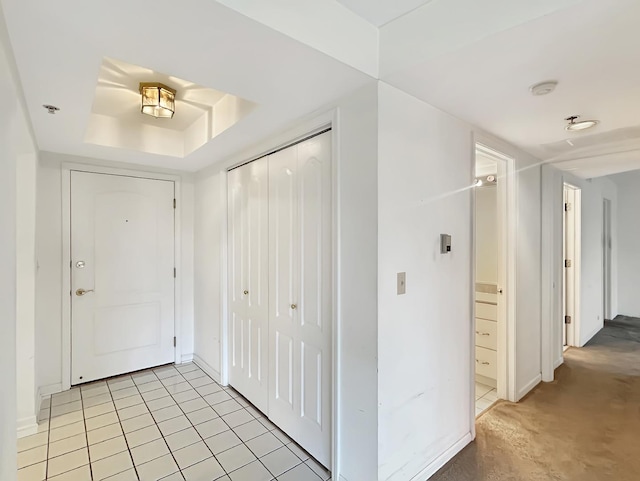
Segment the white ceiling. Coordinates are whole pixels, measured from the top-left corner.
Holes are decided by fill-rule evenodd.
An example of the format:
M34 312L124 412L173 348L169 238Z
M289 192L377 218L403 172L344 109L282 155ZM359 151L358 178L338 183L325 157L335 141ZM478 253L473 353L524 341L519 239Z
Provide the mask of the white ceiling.
M48 1L26 0L1 0L30 115L40 150L189 171L195 171L227 157L289 126L296 120L334 101L370 81L371 77L352 67L244 16L212 0L184 0L178 5L170 0L64 0ZM224 91L258 104L250 115L183 159L85 143L84 137L92 107L100 66L104 57L111 57L193 82L205 87ZM62 108L58 114L50 115L40 106L46 102Z
M618 129L640 126L640 118L637 107L640 103L640 36L637 31L640 20L640 3L636 0L585 0L512 27L498 31L463 46L454 51L432 56L386 76L385 80L432 104L515 144L542 160L556 160L558 142L565 146L560 161L573 157L572 164L557 164L562 168L571 168L575 174L584 177L640 167L640 151L628 152L609 171L605 157L598 160L591 149L575 149L564 140L577 141L586 136L601 135L591 148L599 148L601 153L619 153L626 148L616 140ZM564 118L573 114L601 120L601 124L594 129L580 133L569 133L564 130ZM528 88L538 82L553 79L560 81L554 94L542 97L533 97ZM585 158L585 171L581 170L580 158ZM606 152L601 152L604 143L609 146Z
M340 3L375 26L379 27L394 20L399 17L406 14L427 3L434 0L336 0Z
M640 35L636 34L640 18L640 3L636 0L482 0L296 0L184 0L178 8L170 1L80 0L1 0L39 146L41 150L194 171L227 157L287 127L299 119L378 77L545 160L585 177L640 168L640 121L635 106L640 105ZM251 114L182 160L83 143L102 57L112 57L238 96L258 105ZM563 118L575 114L602 121L593 131L567 134ZM533 97L528 90L532 84L549 79L559 80L557 91L547 97ZM63 109L57 116L48 115L40 105L49 102Z

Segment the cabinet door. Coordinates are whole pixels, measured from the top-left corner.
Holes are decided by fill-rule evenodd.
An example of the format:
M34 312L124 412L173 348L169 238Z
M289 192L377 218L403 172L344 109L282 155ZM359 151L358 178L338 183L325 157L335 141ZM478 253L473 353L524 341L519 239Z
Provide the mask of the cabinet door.
M228 202L229 208L228 223L230 321L229 326L229 383L262 411L267 412L268 386L268 175L267 159L265 158L230 171L228 175Z
M331 245L331 157L330 134L326 133L273 155L269 157L270 259L270 339L271 343L270 372L269 417L289 435L325 466L331 466L331 379L332 264Z

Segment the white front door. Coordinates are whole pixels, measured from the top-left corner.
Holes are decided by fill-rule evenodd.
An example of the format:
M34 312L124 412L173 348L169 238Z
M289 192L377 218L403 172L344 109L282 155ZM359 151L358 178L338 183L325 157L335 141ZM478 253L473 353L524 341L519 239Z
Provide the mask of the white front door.
M174 182L122 176L71 171L71 255L72 343L71 384L77 384L167 363L174 362Z
M326 133L269 156L269 274L270 278L269 325L270 350L269 375L269 418L320 462L329 468L331 464L331 407L332 393L331 330L332 318L331 195L330 134Z
M229 383L266 414L268 410L268 200L268 159L265 157L228 172L228 201L229 291L230 315L229 338Z

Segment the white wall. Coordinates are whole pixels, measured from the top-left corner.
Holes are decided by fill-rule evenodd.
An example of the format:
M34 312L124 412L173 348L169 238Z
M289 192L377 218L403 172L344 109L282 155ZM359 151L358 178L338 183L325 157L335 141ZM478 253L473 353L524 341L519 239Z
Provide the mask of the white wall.
M196 182L195 261L195 314L196 360L207 364L215 375L221 367L221 322L223 311L224 286L220 281L226 279L224 260L224 243L226 216L226 168L287 143L333 120L334 151L337 155L337 227L337 254L340 266L337 275L337 320L340 339L336 370L340 391L337 401L338 433L340 441L339 473L334 473L334 478L344 481L375 480L377 475L377 234L377 85L373 82L366 87L330 106L323 112L302 120L292 129L260 142L221 164L200 172Z
M563 327L562 310L563 263L562 244L563 214L563 184L568 183L581 189L581 264L580 287L580 313L575 325L579 332L578 345L583 346L604 326L603 273L603 198L611 199L612 219L612 312L614 316L619 312L616 292L618 291L618 243L616 231L618 222L615 214L618 208L618 197L616 184L608 177L586 180L559 170L550 165L545 165L543 180L543 239L545 256L542 265L544 275L543 280L543 311L544 315L542 356L546 369L553 369L562 363L562 331ZM546 372L545 381L553 380L552 372Z
M378 345L379 367L378 393L379 407L379 467L378 480L408 480L421 473L425 479L440 467L439 457L457 445L452 455L471 440L471 353L472 287L471 271L472 231L471 192L473 180L472 138L470 126L395 88L382 83L379 92L379 135L378 204L379 208L378 299L379 310ZM452 252L445 255L440 253L440 233L452 235ZM397 272L406 272L406 294L398 296L396 292L396 276Z
M640 284L640 250L637 243L640 238L640 224L638 213L640 206L640 171L634 171L610 177L617 186L618 199L617 208L617 215L612 206L612 220L617 223L617 257L620 261L617 265L617 276L612 275L617 281L618 309L613 313L636 317L640 317L640 296L638 296L638 288Z
M472 216L470 193L474 179L472 136L476 134L482 143L514 158L516 169L516 236L517 268L516 315L517 349L515 391L521 395L533 388L540 378L540 168L536 166L536 160L505 143L477 131L471 126L393 87L381 83L379 102L379 348L379 480L405 480L429 477L471 439L473 416L470 410L473 341L471 337L473 282L471 278ZM441 233L452 234L452 254L440 255L439 237ZM396 275L399 271L407 274L407 294L396 296Z
M198 177L195 184L195 278L194 305L195 323L194 327L195 339L194 353L196 362L206 369L219 381L221 370L221 324L222 278L224 274L221 266L223 226L226 221L226 176L218 171Z
M476 197L476 282L481 283L498 284L498 256L497 189L497 185L490 185L475 189Z
M181 319L180 340L183 360L190 360L193 352L193 218L194 188L192 175L178 172L133 165L117 163L51 153L41 152L38 174L37 220L36 229L36 258L39 267L36 280L36 383L42 396L61 390L62 384L62 267L62 200L61 163L66 162L75 162L98 166L138 170L153 173L175 174L181 177L182 196L178 200L182 218L180 235L181 247L180 257L182 261L181 272L182 287L180 293L182 310L178 313Z
M31 302L33 298L33 256L28 255L33 246L32 242L24 246L18 246L32 228L34 214L33 210L35 149L29 121L24 114L24 102L6 30L4 15L0 6L0 117L0 327L2 334L0 338L0 428L0 478L4 481L16 480L16 429L21 419L34 415L33 354L33 311ZM17 181L25 183L25 191L18 194ZM28 270L18 278L17 265ZM23 214L27 217L18 224L17 217ZM25 376L18 387L17 376ZM17 292L18 281L24 290ZM21 366L18 361L26 364Z
M35 304L36 274L35 251L36 216L36 183L38 158L33 144L27 140L26 145L28 152L18 155L17 170L17 244L17 277L16 281L17 297L17 392L18 408L17 419L19 436L33 434L37 431L37 414L35 368Z

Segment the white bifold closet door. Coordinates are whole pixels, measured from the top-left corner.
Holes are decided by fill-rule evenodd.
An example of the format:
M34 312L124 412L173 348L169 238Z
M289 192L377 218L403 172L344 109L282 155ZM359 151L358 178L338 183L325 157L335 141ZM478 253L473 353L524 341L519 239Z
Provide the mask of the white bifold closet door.
M229 382L258 408L266 414L268 409L268 277L268 165L266 157L228 172L229 238L229 291L230 303L229 348Z
M270 350L269 363L269 418L325 466L331 466L331 401L332 397L331 326L332 315L331 198L330 133L325 133L269 157L269 276L270 280L269 323Z

